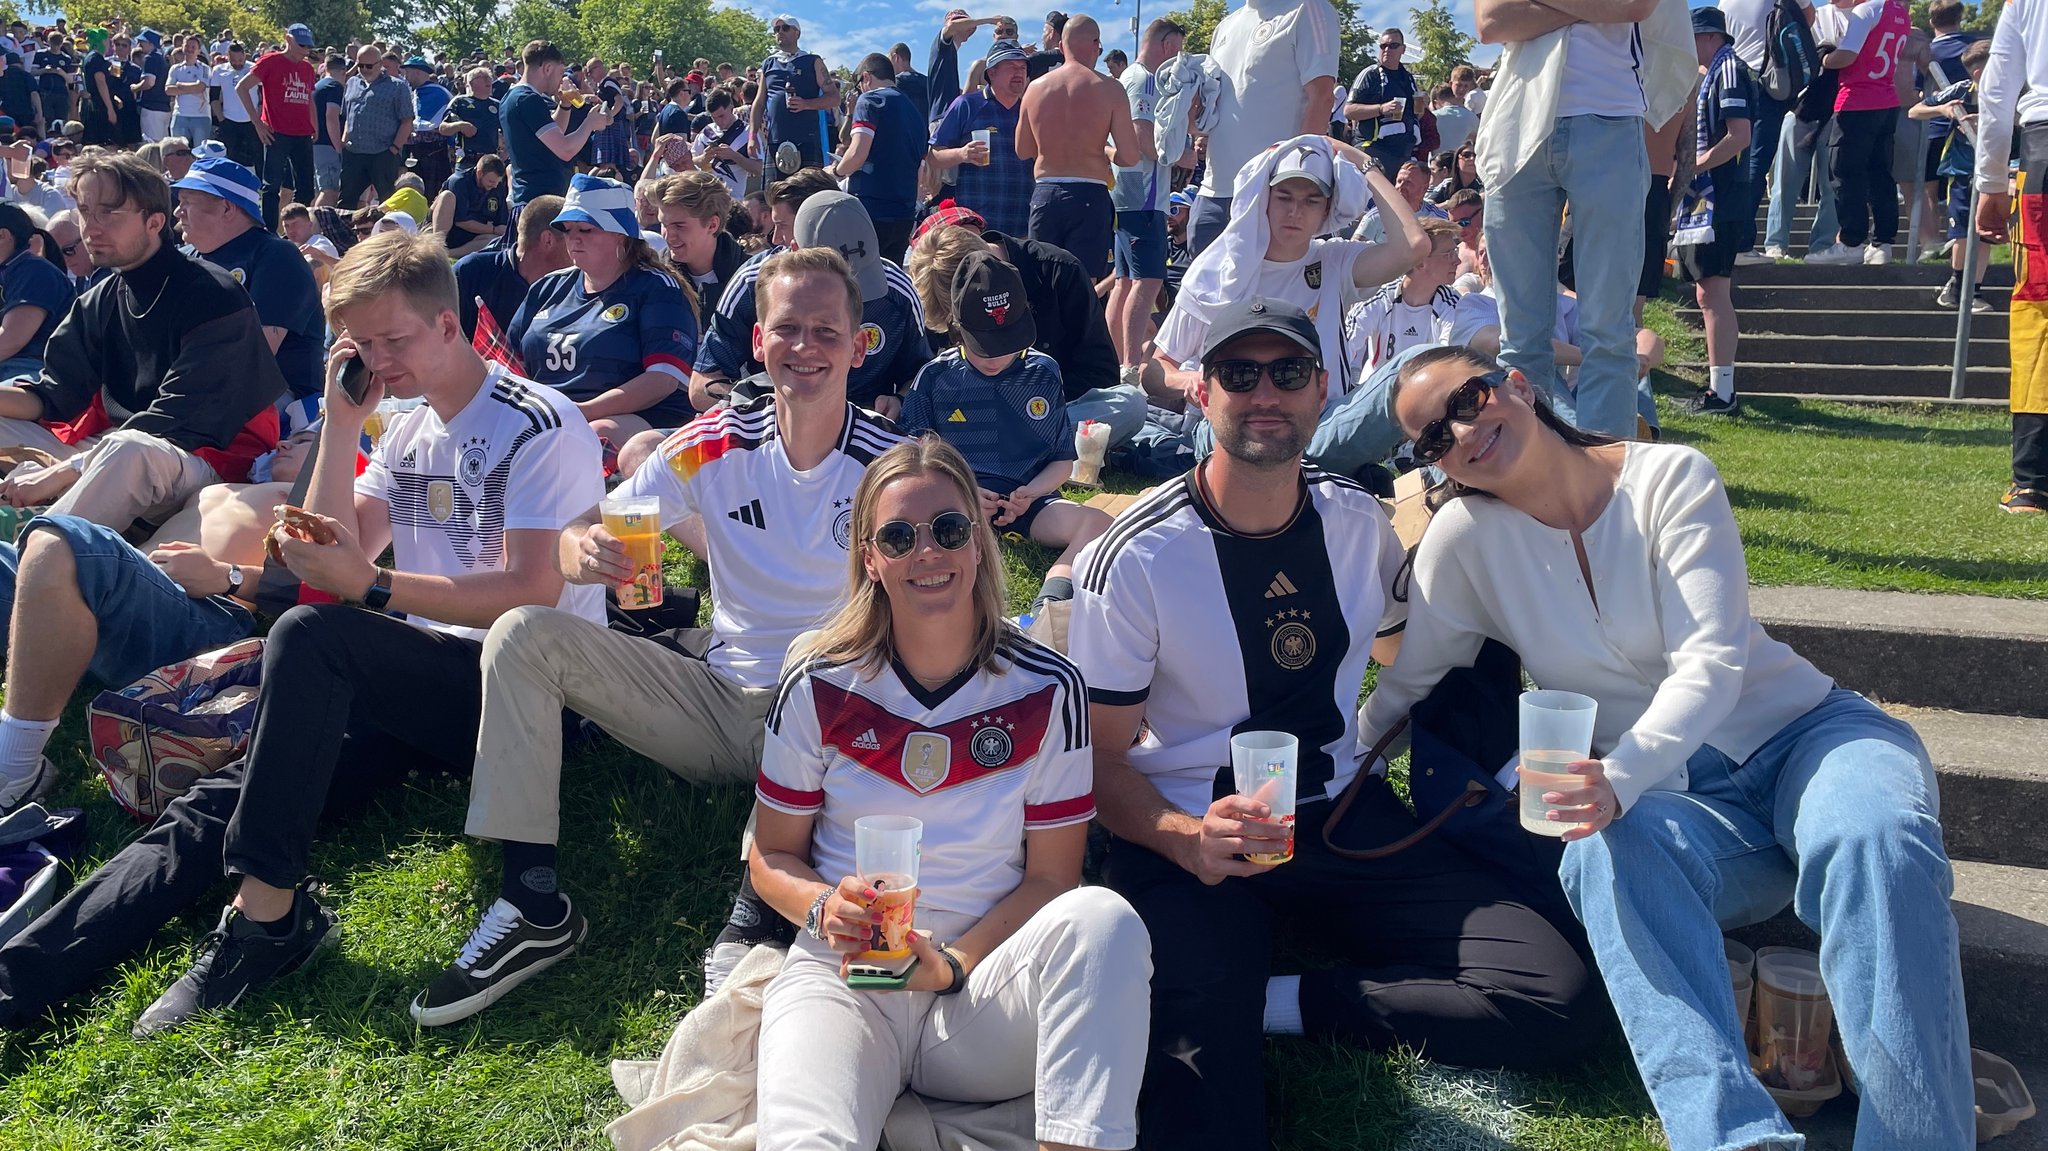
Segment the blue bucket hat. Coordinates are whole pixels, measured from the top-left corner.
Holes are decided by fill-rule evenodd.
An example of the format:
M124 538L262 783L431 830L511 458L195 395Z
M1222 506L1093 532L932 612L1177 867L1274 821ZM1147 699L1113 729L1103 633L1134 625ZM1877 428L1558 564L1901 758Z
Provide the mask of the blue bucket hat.
M632 237L639 237L641 232L634 206L632 187L621 182L579 173L572 177L570 189L562 208L550 225L559 230L565 223L578 222L587 223L607 232Z
M172 183L174 188L198 191L220 197L236 204L260 223L262 219L261 200L261 182L249 168L223 156L206 156L196 159L185 177Z

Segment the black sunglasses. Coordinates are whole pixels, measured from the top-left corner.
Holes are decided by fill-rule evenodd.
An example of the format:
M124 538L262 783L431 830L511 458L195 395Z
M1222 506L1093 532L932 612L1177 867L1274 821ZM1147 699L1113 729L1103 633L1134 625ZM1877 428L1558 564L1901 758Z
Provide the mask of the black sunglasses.
M1317 368L1316 358L1308 356L1295 356L1264 362L1242 359L1217 360L1206 368L1207 375L1227 393L1246 393L1256 388L1262 374L1266 375L1277 389L1288 392L1299 391L1312 381Z
M190 157L194 155L192 149L178 149L165 154L172 157Z
M974 522L967 514L959 511L947 511L941 513L928 523L915 524L905 520L892 520L879 525L869 540L887 559L902 559L916 548L918 528L929 528L933 542L944 551L958 551L972 539Z
M61 246L59 250L62 255L69 257L75 254L83 244L82 239L69 244Z
M1445 405L1445 416L1427 423L1414 439L1413 458L1418 465L1432 464L1443 458L1454 446L1453 423L1471 423L1484 407L1491 392L1505 382L1506 372L1497 371L1469 378L1450 394Z
M1461 228L1469 226L1479 218L1480 213L1476 211L1463 216L1454 216L1450 219Z

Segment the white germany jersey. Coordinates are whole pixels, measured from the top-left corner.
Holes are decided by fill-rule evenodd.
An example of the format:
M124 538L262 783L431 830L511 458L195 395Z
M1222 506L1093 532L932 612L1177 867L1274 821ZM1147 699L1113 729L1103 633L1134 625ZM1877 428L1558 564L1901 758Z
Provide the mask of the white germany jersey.
M866 466L883 451L904 439L887 420L848 404L838 447L814 468L801 472L791 465L778 432L774 396L764 396L747 404L705 413L668 437L652 460L621 485L616 494L660 497L663 527L672 527L693 515L702 516L713 592L713 645L705 657L712 668L746 687L772 687L777 682L790 641L828 618L844 594L848 578L852 498Z
M1304 803L1339 794L1356 769L1355 715L1372 640L1405 624L1407 605L1386 595L1405 555L1379 502L1353 480L1304 467L1305 498L1295 518L1281 531L1258 537L1238 536L1209 509L1190 474L1144 496L1077 557L1075 605L1069 632L1070 656L1086 677L1091 701L1114 706L1143 705L1144 730L1129 759L1173 805L1194 815L1233 790L1229 739L1236 732L1282 730L1300 739L1298 800Z
M1385 285L1369 299L1352 306L1346 313L1344 327L1346 362L1354 366L1353 380L1345 382L1347 392L1360 384L1374 369L1413 347L1441 344L1447 342L1460 295L1447 286L1438 288L1422 306L1409 305L1403 300L1400 280Z
M978 920L1023 879L1025 832L1084 822L1093 817L1092 757L1085 692L1079 673L1064 657L1006 627L992 669L969 672L936 690L926 690L893 660L868 674L846 665L804 659L791 663L769 715L757 796L770 807L792 814L816 814L812 862L821 876L833 882L854 872L854 820L867 815L907 815L923 820L917 923L948 939Z
M600 445L579 410L559 392L508 373L493 364L475 397L447 424L426 404L394 416L355 485L355 492L388 503L395 568L402 571L453 577L506 568L506 530L560 530L595 506L604 495ZM602 587L566 585L555 606L601 625L606 620ZM481 640L485 630L411 617L416 625Z

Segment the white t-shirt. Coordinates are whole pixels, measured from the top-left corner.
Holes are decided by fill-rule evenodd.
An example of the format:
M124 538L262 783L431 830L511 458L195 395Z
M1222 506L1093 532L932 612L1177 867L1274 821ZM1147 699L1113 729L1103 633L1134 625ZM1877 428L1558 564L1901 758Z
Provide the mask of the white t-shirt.
M1291 525L1274 535L1251 538L1236 535L1207 507L1190 474L1145 495L1077 557L1074 608L1069 631L1070 656L1086 678L1090 702L1113 706L1143 705L1146 726L1129 759L1177 809L1195 815L1207 810L1219 786L1231 790L1230 737L1234 731L1283 730L1299 738L1297 800L1304 804L1339 795L1357 769L1355 713L1372 640L1403 627L1408 606L1385 595L1406 555L1379 503L1361 485L1310 466L1303 469L1309 499Z
M1321 77L1336 77L1341 28L1330 0L1304 0L1283 9L1284 0L1265 0L1266 13L1256 1L1229 13L1217 26L1211 38L1210 59L1224 74L1219 101L1219 117L1208 139L1206 171L1199 191L1202 195L1229 200L1240 168L1262 149L1297 134L1305 106L1304 85Z
M251 123L241 100L235 91L235 87L243 77L247 75L252 65L245 63L239 71L225 63L215 65L208 74L208 83L220 91L223 122ZM260 112L260 87L252 95L251 102L256 104Z
M792 640L827 619L844 593L848 577L852 497L868 462L904 438L886 421L849 403L839 445L816 467L802 472L791 466L778 431L774 397L767 395L749 403L703 414L667 438L653 458L617 489L618 496L659 496L664 528L701 515L714 594L713 645L705 657L711 668L745 687L774 687Z
M1482 116L1489 94L1486 89L1474 88L1465 98L1464 107L1475 114Z
M1472 138L1478 127L1478 115L1468 107L1457 105L1446 105L1433 111L1440 140L1437 150L1439 154L1456 152Z
M1559 85L1557 118L1582 115L1618 117L1641 117L1647 109L1642 77L1643 48L1639 28L1635 23L1579 23L1567 27L1564 65Z
M204 91L194 94L181 94L174 97L174 109L177 116L198 118L210 118L209 101ZM169 69L167 84L210 83L208 67L202 63L185 63L181 61Z
M603 496L601 446L578 409L559 392L512 375L493 364L476 396L447 424L426 404L394 417L355 484L356 494L382 500L389 506L395 567L402 571L454 577L506 568L506 530L559 531L596 505ZM601 625L605 622L604 592L598 585L565 585L555 607ZM411 615L415 625L481 641L486 629L445 624Z
M1766 20L1775 9L1777 0L1721 0L1720 5L1733 41L1733 48L1737 56L1754 72L1761 72L1764 65L1766 45L1765 40ZM1796 0L1801 9L1813 8L1812 0Z
M1092 754L1086 693L1079 673L1066 658L1006 627L992 669L971 672L935 691L922 687L893 661L870 673L809 658L790 664L769 714L756 795L770 808L792 814L814 814L813 865L830 882L855 873L854 821L867 815L908 815L923 821L918 882L917 924L949 939L981 919L1024 878L1026 832L1087 822L1094 815Z
M1119 211L1136 212L1163 211L1170 191L1171 175L1159 161L1156 148L1134 166L1114 166L1114 180L1111 190L1112 205ZM1121 81L1134 123L1155 123L1158 89L1154 73L1134 62L1124 71Z
M1458 297L1447 342L1455 344L1468 344L1475 334L1485 327L1499 328L1501 324L1498 301L1489 288L1462 294ZM1575 297L1559 292L1554 338L1560 342L1576 344L1578 332Z
M1246 287L1243 298L1262 297L1284 300L1302 308L1316 324L1323 343L1322 357L1331 381L1326 412L1342 398L1357 371L1344 352L1343 318L1349 307L1367 296L1353 282L1353 268L1358 257L1369 245L1363 242L1317 238L1302 259L1287 262L1263 261L1256 282ZM1197 367L1208 324L1187 311L1176 306L1162 323L1155 346L1189 369Z
M1353 380L1360 380L1373 369L1412 347L1447 343L1460 296L1447 286L1438 288L1423 306L1408 305L1403 298L1400 280L1384 286L1369 299L1351 307L1346 313L1344 329L1347 361L1359 365Z

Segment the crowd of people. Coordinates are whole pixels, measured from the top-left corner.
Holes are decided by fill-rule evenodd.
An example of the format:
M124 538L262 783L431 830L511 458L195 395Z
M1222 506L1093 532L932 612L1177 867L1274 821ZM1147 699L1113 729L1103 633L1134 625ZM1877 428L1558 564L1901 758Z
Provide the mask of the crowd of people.
M265 630L261 690L245 754L195 785L0 951L0 1027L34 1028L226 877L236 891L186 969L134 1022L143 1038L236 1003L314 960L342 928L307 871L318 828L412 771L468 777L468 834L499 845L499 893L409 1010L422 1027L472 1018L600 933L556 867L570 740L610 737L686 781L754 786L732 916L703 960L707 996L760 947L787 950L763 1000L757 1095L761 1147L870 1148L900 1091L975 1103L1031 1095L1044 1147L1263 1147L1262 1035L1308 1034L1483 1068L1569 1065L1619 1025L1678 1151L1799 1145L1748 1061L1719 933L1791 906L1822 935L1821 963L1859 1095L1859 1150L1958 1151L1974 1143L1969 1043L1932 764L1913 729L1834 683L1756 623L1727 490L1703 454L1659 439L1648 380L1664 351L1640 319L1672 259L1701 301L1712 368L1693 409L1735 415L1733 278L1755 244L1754 210L1832 150L1833 259L1888 260L1899 203L1888 160L1907 65L1928 69L1909 115L1952 122L1938 169L1990 239L2017 231L2013 344L2048 323L2039 185L2048 156L2048 4L2013 0L1990 45L1954 44L1957 4L1936 2L1934 47L1916 59L1901 0L1807 9L1831 128L1770 97L1783 42L1755 0L1479 0L1480 37L1506 46L1498 67L1422 84L1391 28L1362 74L1338 84L1339 21L1327 0L1247 0L1195 55L1170 17L1105 62L1096 20L1054 11L1029 43L1012 17L946 13L921 73L905 43L837 72L783 15L759 64L572 61L546 40L462 62L379 42L322 48L304 24L251 54L231 33L15 26L0 42L10 177L0 215L0 499L30 517L0 554L10 682L0 718L0 814L37 802L77 770L44 754L68 699ZM1594 751L1546 801L1569 828L1541 871L1423 831L1372 750L1505 647L1536 683L1598 700ZM924 822L913 973L888 990L846 978L883 923L882 894L855 872L855 821L911 814ZM654 635L615 600L636 564L599 511L605 495L652 499L661 526L707 565L712 611ZM2015 355L2013 511L2043 510L2048 364ZM1235 792L1230 737L1270 729L1299 740L1297 814ZM1107 428L1110 466L1161 481L1116 517L1064 497L1086 424ZM1029 613L1066 624L1027 635L1007 614L1001 548L1026 539L1057 553ZM1434 484L1430 528L1405 547L1377 496L1417 468ZM1268 937L1289 920L1327 940L1337 965L1290 973ZM1097 884L1083 884L1091 823L1108 833ZM2016 212L2006 170L2015 122L2023 142ZM981 26L996 36L979 61L960 50Z

